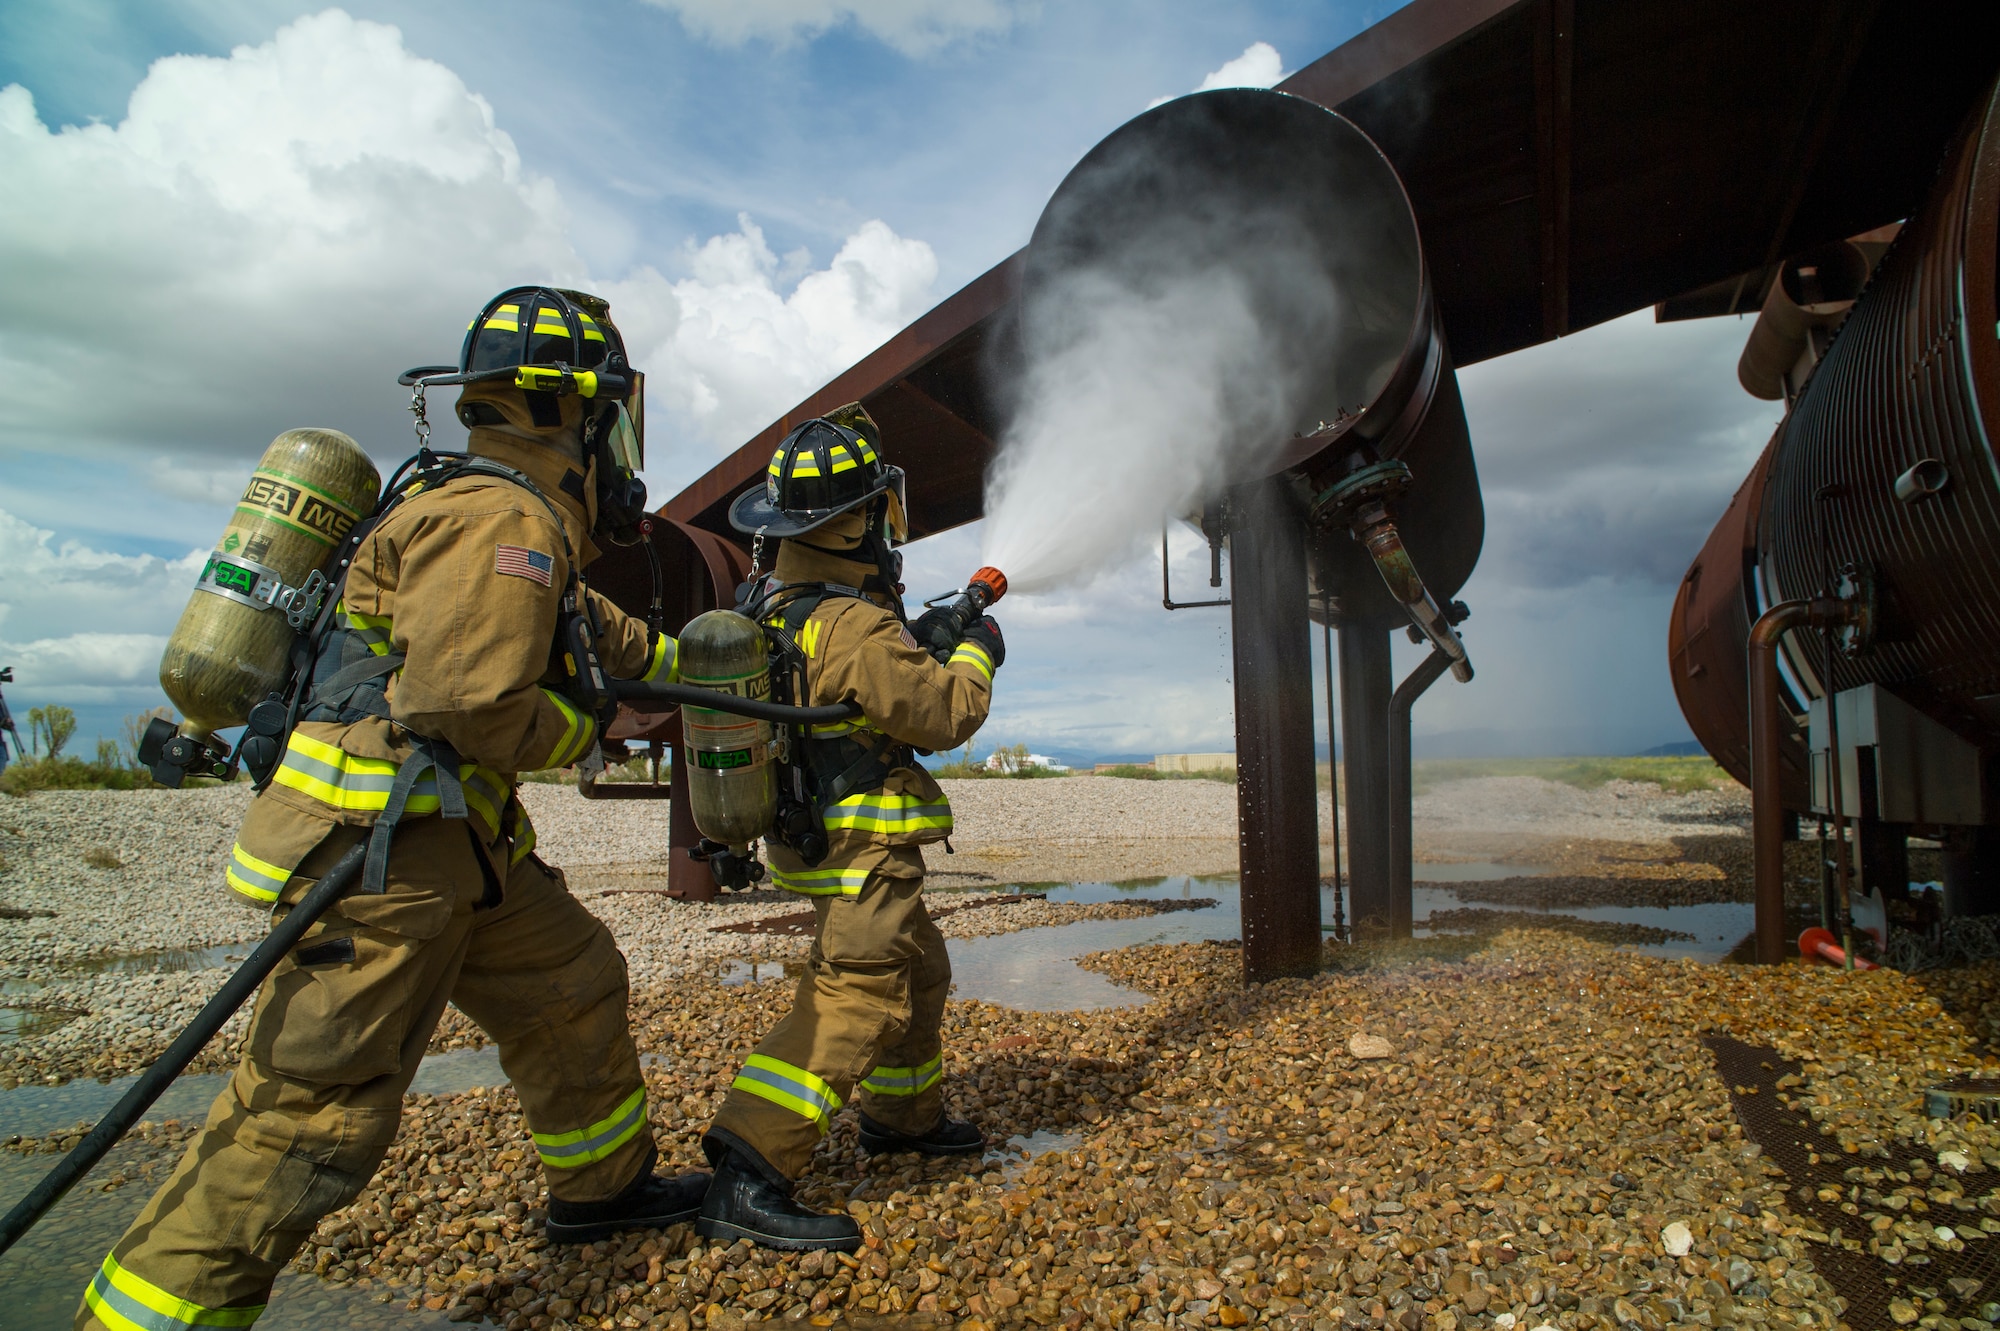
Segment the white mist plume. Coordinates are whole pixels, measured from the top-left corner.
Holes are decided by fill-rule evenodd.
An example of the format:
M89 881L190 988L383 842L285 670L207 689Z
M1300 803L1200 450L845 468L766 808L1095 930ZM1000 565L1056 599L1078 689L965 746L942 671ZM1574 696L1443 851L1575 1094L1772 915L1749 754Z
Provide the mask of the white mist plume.
M1154 292L1136 294L1093 273L1075 280L1065 295L1060 349L1031 348L1019 412L1003 442L987 484L984 562L1002 569L1014 591L1032 592L1088 580L1145 549L1165 520L1186 514L1262 460L1260 453L1229 447L1238 438L1266 439L1273 449L1286 438L1293 406L1273 332L1260 324L1242 280L1232 271L1192 272Z

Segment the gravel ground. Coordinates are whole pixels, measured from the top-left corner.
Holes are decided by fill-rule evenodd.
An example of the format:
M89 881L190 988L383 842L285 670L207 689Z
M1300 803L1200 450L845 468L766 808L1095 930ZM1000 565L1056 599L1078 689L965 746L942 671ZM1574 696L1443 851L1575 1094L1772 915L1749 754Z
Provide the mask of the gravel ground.
M539 1235L541 1187L509 1089L414 1099L401 1140L361 1200L323 1223L298 1263L330 1280L503 1327L739 1328L753 1318L815 1325L1106 1326L1157 1324L1450 1331L1512 1328L1840 1327L1843 1313L1813 1261L1828 1239L1792 1211L1782 1180L1745 1138L1700 1037L1724 1033L1807 1060L1796 1100L1818 1120L1827 1146L1866 1166L1890 1149L1928 1161L1930 1205L1994 1214L2000 1137L1985 1123L1928 1121L1910 1103L1910 1087L1953 1072L2000 1071L1930 993L1899 974L1720 967L1642 957L1546 932L1511 932L1482 947L1439 943L1339 950L1340 970L1244 992L1229 944L1136 949L1094 959L1097 969L1156 996L1148 1008L1068 1016L954 1002L947 1015L951 1106L999 1140L1062 1133L1058 1151L976 1163L857 1157L851 1116L841 1116L802 1186L807 1200L858 1215L871 1241L851 1260L701 1245L687 1226L584 1248L550 1247ZM662 1152L682 1167L696 1164L695 1136L743 1053L784 1004L779 985L721 989L681 978L635 1005ZM1348 1037L1364 1032L1388 1039L1388 1058L1357 1060Z
M1327 973L1244 990L1233 944L1135 948L1090 959L1091 968L1154 997L1145 1007L1051 1015L954 1000L945 1017L950 1106L1002 1143L1033 1146L974 1162L858 1156L852 1114L840 1115L801 1187L806 1201L861 1217L869 1245L850 1259L703 1246L686 1226L577 1249L541 1238L542 1185L510 1087L412 1099L402 1137L359 1202L323 1222L298 1267L403 1305L508 1327L737 1331L754 1319L828 1326L1280 1326L1304 1331L1666 1331L1666 1327L1841 1328L1844 1310L1814 1264L1828 1238L1790 1206L1783 1179L1744 1136L1702 1037L1724 1033L1803 1062L1787 1101L1859 1170L1855 1207L1886 1264L1946 1240L1904 1219L1926 1205L1964 1215L2000 1216L2000 1130L1975 1120L1927 1120L1917 1090L1950 1075L1998 1076L2000 966L1907 976L1791 966L1767 970L1663 960L1544 930L1329 949ZM744 1055L790 1001L787 985L715 983L724 956L779 958L784 936L707 934L708 924L794 912L797 902L766 891L699 908L618 889L643 883L616 854L632 840L560 808L569 791L530 788L549 858L572 868L572 885L635 958L634 1014L662 1156L683 1168L699 1164L697 1136ZM58 916L0 922L0 958L10 969L118 946L118 911L148 906L183 921L179 945L253 937L260 915L201 902L182 874L149 865L145 847L175 834L184 855L225 853L236 791L192 795L51 797L0 805L0 901ZM1513 780L1463 783L1426 796L1419 843L1435 858L1513 855L1572 879L1675 892L1733 879L1741 825L1731 799L1578 791ZM1164 840L1198 842L1234 809L1229 786L1096 780L969 783L956 790L966 854L1029 848L1056 819L1113 866L1130 822ZM208 971L182 976L102 974L70 981L88 1002L151 1019L120 1038L162 1042L182 987L220 980ZM1138 904L1080 907L1025 903L959 912L942 927L980 932ZM71 864L92 844L124 858L79 908ZM1989 1331L1975 1306L1904 1306L1929 1331ZM1888 1202L1884 1162L1915 1156L1926 1179ZM98 803L206 799L225 826L206 842L188 806ZM86 1018L9 1050L53 1051L68 1031L109 1039ZM664 809L597 804L630 832ZM1508 815L1500 784L1549 814L1542 822ZM1356 1059L1350 1036L1386 1037L1387 1058ZM1455 789L1474 813L1439 812ZM210 870L198 890L228 901Z

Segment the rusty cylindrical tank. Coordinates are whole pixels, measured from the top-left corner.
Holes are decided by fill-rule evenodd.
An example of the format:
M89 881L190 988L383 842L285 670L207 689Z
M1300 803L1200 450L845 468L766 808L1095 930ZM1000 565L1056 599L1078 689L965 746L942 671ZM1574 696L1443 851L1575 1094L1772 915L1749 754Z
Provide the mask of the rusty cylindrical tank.
M2000 750L2000 391L1996 247L2000 240L2000 88L1981 96L1922 209L1902 228L1818 362L1795 404L1683 581L1669 628L1673 679L1685 717L1709 753L1742 781L1751 776L1746 653L1751 623L1770 605L1821 595L1849 565L1866 572L1881 603L1871 648L1851 658L1837 657L1830 682L1818 633L1792 633L1782 645L1789 674L1812 698L1873 682L1990 753ZM1784 737L1783 803L1795 812L1809 809L1804 746L1793 733ZM1786 710L1801 713L1805 700L1787 695Z
M2000 239L2000 88L1984 96L1922 210L1898 236L1781 430L1759 525L1758 566L1765 604L1818 594L1836 569L1852 564L1872 572L1882 604L1873 650L1853 659L1836 659L1831 692L1874 682L1986 749L2000 746L2000 417L2000 342L1996 342L1996 239ZM1795 635L1786 648L1792 672L1818 694L1829 691L1819 650ZM1898 480L1920 467L1930 479L1898 496Z

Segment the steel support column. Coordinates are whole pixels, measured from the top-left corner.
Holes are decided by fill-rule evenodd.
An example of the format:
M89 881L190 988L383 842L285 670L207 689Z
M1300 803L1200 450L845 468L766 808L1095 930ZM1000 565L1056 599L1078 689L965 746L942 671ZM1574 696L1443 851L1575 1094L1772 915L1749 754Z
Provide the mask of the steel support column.
M1298 508L1282 478L1271 478L1233 492L1229 504L1233 657L1238 766L1239 852L1245 980L1251 983L1317 971L1321 956L1316 775L1304 528Z
M1392 876L1389 752L1389 711L1392 695L1390 630L1379 627L1343 624L1339 629L1342 727L1345 753L1349 899L1349 916L1356 940L1386 936L1408 936L1408 902L1403 903L1403 933L1395 935L1396 907Z

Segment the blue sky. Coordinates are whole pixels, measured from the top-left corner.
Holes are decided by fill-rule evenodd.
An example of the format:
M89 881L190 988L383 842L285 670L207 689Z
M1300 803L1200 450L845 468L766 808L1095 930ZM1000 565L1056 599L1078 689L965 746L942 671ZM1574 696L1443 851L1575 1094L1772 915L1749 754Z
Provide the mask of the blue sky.
M395 370L453 356L464 318L495 289L540 276L603 290L652 378L651 485L663 498L833 373L1024 242L1049 191L1092 143L1156 99L1191 90L1261 41L1296 69L1394 9L1393 4L1025 3L1015 0L669 0L566 9L523 3L352 4L340 10L249 0L139 6L71 1L0 7L0 230L0 371L61 387L0 402L0 553L19 574L0 585L0 663L17 662L13 705L68 701L102 732L156 699L150 677L194 573L263 443L290 424L338 425L392 466L410 438ZM1733 382L1745 323L1655 326L1643 314L1463 375L1489 510L1488 554L1469 589L1476 684L1438 687L1419 709L1418 731L1442 747L1616 752L1686 736L1666 682L1665 621L1674 583L1775 422ZM1083 588L1004 606L1012 653L983 745L1017 741L1078 753L1218 748L1230 745L1227 633L1220 611L1168 616L1157 607L1157 567L1140 559ZM913 589L943 591L977 562L978 531L969 529L912 548ZM1187 543L1179 576L1195 583L1202 560Z

